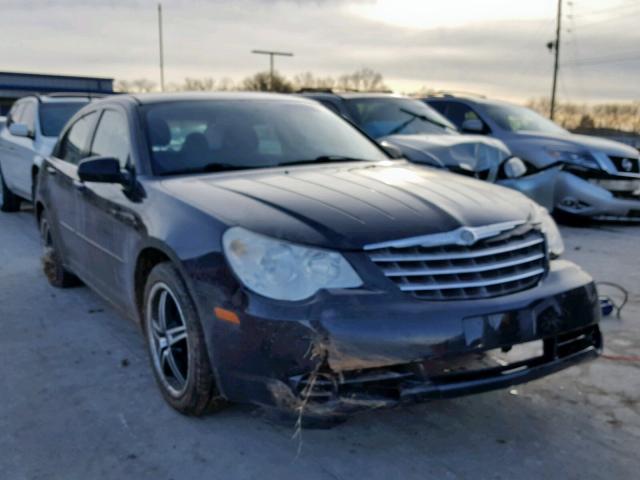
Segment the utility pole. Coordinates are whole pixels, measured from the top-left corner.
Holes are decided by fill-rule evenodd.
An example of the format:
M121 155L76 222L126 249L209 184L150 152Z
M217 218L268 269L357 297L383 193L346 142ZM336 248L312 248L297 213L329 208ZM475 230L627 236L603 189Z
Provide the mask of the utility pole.
M559 58L560 48L561 32L562 10L562 0L558 0L557 8L556 33L556 37L555 42L550 42L546 45L550 50L553 49L555 53L553 79L551 96L550 115L550 119L554 120L556 101L557 80L559 67Z
M158 3L158 20L159 42L159 55L160 77L160 87L162 92L164 92L165 85L164 84L164 62L163 39L163 32L162 11L162 7L161 3Z
M269 51L261 50L252 50L251 53L256 54L269 55L270 59L270 91L273 91L274 85L274 56L285 56L292 57L294 53L288 52Z

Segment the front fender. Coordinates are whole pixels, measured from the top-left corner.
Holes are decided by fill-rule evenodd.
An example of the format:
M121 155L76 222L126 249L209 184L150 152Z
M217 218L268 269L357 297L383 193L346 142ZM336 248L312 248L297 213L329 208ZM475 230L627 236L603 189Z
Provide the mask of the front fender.
M519 191L527 196L550 211L553 210L555 203L555 196L556 186L562 167L556 166L533 174L514 179L501 180L496 183Z

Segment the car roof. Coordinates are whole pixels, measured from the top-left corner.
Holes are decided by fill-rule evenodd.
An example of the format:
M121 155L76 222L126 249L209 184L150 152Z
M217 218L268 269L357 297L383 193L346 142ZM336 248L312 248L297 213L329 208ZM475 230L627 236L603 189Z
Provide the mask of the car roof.
M423 100L433 100L437 101L458 100L463 101L470 104L493 105L501 105L510 106L515 104L506 101L495 99L489 99L485 97L465 95L443 94L445 95L435 95L424 97Z
M316 92L310 91L302 91L299 95L317 98L326 97L336 97L346 99L383 98L410 98L403 95L386 92L332 92L320 91Z
M159 93L127 94L119 95L116 97L108 97L111 99L132 99L141 104L153 104L180 101L215 100L252 100L293 101L303 103L311 103L315 105L313 101L299 97L287 94L264 92L179 92L177 93Z

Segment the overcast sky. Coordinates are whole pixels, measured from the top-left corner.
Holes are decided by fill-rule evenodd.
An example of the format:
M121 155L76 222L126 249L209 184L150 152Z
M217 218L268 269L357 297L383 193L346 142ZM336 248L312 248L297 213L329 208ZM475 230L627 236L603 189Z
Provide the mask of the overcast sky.
M407 92L428 88L472 91L517 101L549 94L553 58L544 45L554 37L556 0L343 0L244 0L230 1L164 0L166 81L179 82L188 77L241 78L268 67L268 58L249 53L254 48L294 51L295 57L278 59L275 68L289 76L308 71L321 75L340 75L366 66L381 72L392 89ZM158 82L157 2L138 0L0 0L0 70L104 76L125 79L145 77ZM565 0L559 93L562 101L640 100L640 0Z

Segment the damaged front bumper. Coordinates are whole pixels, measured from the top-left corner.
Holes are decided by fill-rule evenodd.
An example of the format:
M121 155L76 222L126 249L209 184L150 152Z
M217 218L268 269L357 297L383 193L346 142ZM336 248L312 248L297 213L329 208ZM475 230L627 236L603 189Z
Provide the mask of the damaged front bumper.
M559 174L556 185L555 202L556 208L568 214L600 220L640 221L640 176L631 177L603 174L596 176L590 176L583 173L581 177L568 171L564 171Z
M550 272L539 285L531 289L504 296L479 300L451 301L423 301L401 292L374 290L324 292L308 303L286 305L282 302L272 302L246 292L239 325L210 318L206 323L211 357L221 392L232 401L250 402L291 412L303 411L306 417L331 417L362 409L393 406L404 402L469 394L510 386L539 378L598 355L602 345L598 324L600 313L598 296L591 278L575 264L559 260L551 263ZM486 363L487 352L497 349L507 351L521 344L535 341L540 344L541 351L511 363ZM210 305L200 305L202 309L213 310Z

